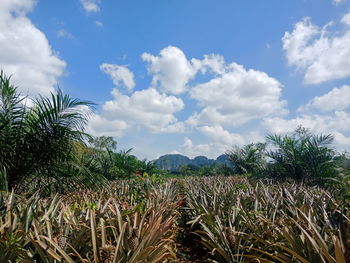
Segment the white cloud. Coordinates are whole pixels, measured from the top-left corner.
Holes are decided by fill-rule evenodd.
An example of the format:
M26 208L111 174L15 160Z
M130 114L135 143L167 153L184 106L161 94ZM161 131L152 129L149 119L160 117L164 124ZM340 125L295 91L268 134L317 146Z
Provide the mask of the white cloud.
M83 105L76 107L79 111L87 116L89 121L87 126L86 128L86 132L94 136L98 136L105 135L103 136L121 137L123 136L125 132L130 126L125 121L119 120L113 120L107 119L103 116L95 113L91 111L91 109L87 106Z
M198 127L198 131L207 137L210 141L209 143L197 144L193 144L191 138L185 137L184 144L180 146L178 150L174 150L173 152L179 153L183 154L192 158L197 156L202 155L206 156L210 158L216 158L220 155L230 150L235 146L242 146L249 143L256 142L260 142L264 141L264 137L256 133L248 133L243 136L243 135L236 133L231 133L220 126L201 126L203 127Z
M350 137L348 137L343 134L339 132L333 132L332 134L334 138L334 143L340 151L348 151L350 147Z
M205 156L209 158L214 158L222 154L222 150L226 151L224 150L226 149L221 149L219 146L214 143L193 145L193 141L186 137L183 145L180 146L180 152L184 155L193 158L197 156Z
M282 86L280 82L263 72L251 69L247 70L242 66L236 63L226 64L223 56L212 54L203 56L203 59L187 59L185 54L179 48L170 46L161 50L159 57L146 53L142 55L143 60L148 62L148 70L154 76L150 88L135 92L128 96L122 94L117 89L113 90L114 99L103 104L101 116L108 120L122 120L134 127L142 126L154 133L183 133L197 127L202 132L208 133L208 127L215 127L224 134L223 126L239 126L250 120L271 116L280 116L286 112L285 108L286 102L281 99ZM121 66L109 64L103 64L100 68L109 75L117 87L124 85L131 91L135 85L133 81L134 77L128 69ZM168 92L174 94L179 94L188 90L190 98L196 100L201 108L200 112L192 114L186 121L178 121L174 115L185 107L181 98L167 95L161 92ZM199 72L211 80L189 88L188 81L194 79ZM242 137L235 134L230 134L231 144L238 144ZM216 144L223 144L217 140ZM225 137L221 136L221 140Z
M276 79L269 77L266 73L255 70L247 70L242 66L236 63L226 64L223 56L212 54L204 55L203 59L188 59L182 50L176 47L170 46L160 51L159 56L155 56L145 53L142 56L143 60L148 62L148 72L153 75L152 86L173 94L180 94L189 90L190 97L198 101L198 105L203 108L199 113L195 113L185 122L191 126L220 124L229 126L240 125L250 120L268 116L277 113L284 113L285 101L280 100L281 94L282 86ZM207 82L193 86L188 88L188 82L196 77L198 73L204 74L212 78Z
M350 56L350 31L348 30L342 33L336 33L332 36L328 31L328 27L332 26L332 22L329 23L322 28L320 28L312 24L309 18L305 18L295 25L293 32L286 32L282 39L283 43L283 48L286 53L288 64L296 66L301 69L305 70L304 82L310 84L317 84L327 81L345 78L350 76L350 60L348 59ZM342 21L347 24L348 20L345 15Z
M191 158L193 158L197 156L205 156L209 158L216 158L220 155L224 153L228 149L222 148L222 145L214 144L216 143L200 144L194 145L192 141L192 140L187 137L185 137L184 144L180 146L178 150L173 151L173 153L177 153L182 154Z
M350 25L350 13L346 14L345 14L342 19L341 21L343 21L341 22L347 25Z
M194 77L196 73L196 69L194 67L191 62L188 61L183 51L176 47L170 46L161 50L159 56L154 56L148 53L144 53L141 58L148 63L148 69L149 73L153 75L152 83L154 87L158 87L165 92L175 94L180 94L187 90L187 85L188 81Z
M188 132L188 128L184 122L176 122L174 123L169 125L165 127L163 127L159 129L159 133L183 133Z
M220 142L222 144L230 146L233 145L240 145L244 144L244 137L239 134L232 134L225 130L220 126L202 126L197 129L203 134L209 138L216 142Z
M281 133L290 132L300 125L304 126L311 129L311 130L319 133L324 132L330 132L337 131L350 132L350 114L344 111L337 111L333 113L328 115L311 114L305 114L300 116L293 119L286 120L278 117L272 118L266 118L263 123L267 126L271 132Z
M332 0L335 5L337 5L342 2L343 2L347 0Z
M109 75L113 82L116 87L119 87L124 86L128 91L132 91L134 89L135 85L134 74L125 66L121 66L113 64L107 64L105 63L100 66L101 70L105 73Z
M215 54L211 54L203 56L205 57L201 60L196 59L192 59L191 61L195 70L195 71L199 71L203 74L208 73L206 72L211 72L215 74L223 74L225 71L225 61L223 56Z
M57 31L57 36L61 38L71 39L75 39L75 38L72 34L67 31L63 29L61 29Z
M231 148L231 147L236 145L238 146L242 146L249 143L258 142L264 141L264 137L263 137L257 133L247 133L243 135L236 133L231 133L220 126L202 126L197 129L203 134L214 142L223 146L221 147Z
M340 88L335 88L326 94L314 98L309 102L305 105L300 107L298 110L300 112L312 110L317 110L323 112L327 112L337 110L344 110L350 107L350 86L345 85Z
M50 92L57 83L58 78L63 74L66 64L65 62L58 58L57 54L52 49L44 33L34 26L26 15L31 11L36 1L32 0L1 0L0 11L0 66L7 75L13 75L12 79L24 94L35 95L39 93L46 95Z
M31 11L34 6L36 2L35 0L3 0L1 1L0 12L1 16L0 17L9 16L25 16L27 13Z
M138 127L145 128L155 133L168 132L177 132L183 130L183 125L177 123L177 120L174 114L180 111L184 108L184 104L182 100L173 96L169 96L160 93L156 90L152 88L134 92L131 96L121 94L117 89L113 89L112 94L114 99L103 104L100 116L103 119L114 122L125 122L128 127Z
M317 96L305 105L301 106L298 110L301 114L295 118L285 119L279 117L271 118L265 118L261 124L267 128L268 132L282 134L293 132L300 125L311 130L314 134L332 134L334 137L334 145L336 149L342 151L350 148L350 113L346 111L350 106L350 86L345 85L340 88L334 88L329 92L321 96Z
M266 127L269 132L280 134L289 133L294 131L297 127L301 125L306 128L317 134L321 133L326 134L330 133L334 135L335 140L334 143L338 150L350 149L350 138L346 136L350 131L350 113L342 111L337 111L333 113L328 115L311 114L305 114L295 118L287 120L280 118L267 118L263 121L263 125Z
M100 6L101 0L80 0L81 3L85 11L89 13L95 13L100 11Z
M281 134L291 133L300 125L311 130L314 134L332 134L334 138L333 146L339 151L348 150L350 147L350 113L342 111L337 111L328 115L309 114L305 114L295 118L289 119L284 119L280 117L265 118L262 123L262 127L265 127L265 131L260 133L256 132L236 133L232 133L219 126L202 126L197 128L198 131L209 139L209 143L204 143L194 144L190 138L186 137L185 138L184 144L179 147L176 152L192 157L200 155L204 155L215 159L217 156L226 152L236 145L240 147L250 143L263 142L265 141L265 132Z
M210 125L217 124L229 126L234 126L241 125L250 120L264 117L278 113L279 114L284 112L285 101L281 100L282 85L276 79L269 77L266 73L251 69L247 70L242 66L235 63L218 67L223 69L217 70L218 73L223 72L212 79L205 83L200 84L194 87L190 91L190 96L198 101L200 106L204 107L202 111L191 116L187 122L192 125Z
M88 133L95 136L99 136L103 135L106 136L119 137L123 136L125 132L131 126L128 123L122 120L113 120L107 119L102 116L97 114L93 114L89 119L89 123L87 129L87 133Z
M98 27L103 27L103 23L100 21L95 21L95 25Z
M225 72L225 64L224 59L222 56L214 54L204 55L203 60L195 59L188 60L186 56L182 50L173 46L169 46L161 50L159 56L154 56L148 53L142 54L142 59L148 63L148 72L153 75L152 83L153 87L159 88L165 92L175 94L180 94L189 90L188 82L194 78L198 72L204 74L208 73L221 74Z

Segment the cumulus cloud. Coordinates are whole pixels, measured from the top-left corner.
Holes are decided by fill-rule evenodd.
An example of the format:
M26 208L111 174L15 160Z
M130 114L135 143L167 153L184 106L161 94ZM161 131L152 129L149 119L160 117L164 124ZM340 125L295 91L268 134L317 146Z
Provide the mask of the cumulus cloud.
M306 128L317 134L322 133L326 134L330 133L334 135L335 140L334 142L336 147L340 150L349 149L350 145L350 139L347 135L350 131L350 113L343 111L334 111L336 112L327 115L313 114L304 114L295 118L289 119L285 119L277 117L273 118L267 118L263 121L263 125L266 127L269 132L281 134L289 133L295 130L295 128L301 125Z
M286 32L282 39L283 43L283 49L286 53L286 56L289 64L305 70L304 82L308 84L318 84L327 81L345 78L350 76L350 60L348 59L350 56L350 30L341 33L337 32L332 35L327 29L333 24L329 23L323 27L320 28L312 24L309 18L305 18L296 24L292 32ZM343 17L342 22L345 23L349 23L348 14Z
M276 79L269 77L266 73L255 70L247 70L242 66L235 63L227 64L222 56L214 54L204 55L202 59L187 59L186 55L177 47L170 46L160 51L159 56L155 56L145 53L142 56L143 60L148 62L148 70L153 75L152 86L173 94L179 94L188 91L191 98L196 100L201 108L202 107L201 111L193 114L185 123L192 126L217 124L231 126L241 125L250 120L268 116L272 114L284 112L285 101L281 100L281 94L282 86ZM198 73L205 74L211 79L207 82L188 87L188 82L196 77Z
M350 13L346 14L345 14L342 19L341 21L343 21L341 22L347 25L350 25Z
M197 59L192 59L191 61L195 71L199 71L203 74L210 72L216 74L223 74L225 71L225 61L223 56L216 54L208 54L203 56L205 57L201 60Z
M27 15L33 8L35 0L2 0L0 7L0 66L7 75L13 75L12 79L24 94L35 95L39 93L45 95L54 90L54 87L57 83L58 78L63 74L66 64L52 49L44 33L34 26Z
M102 115L94 114L89 118L89 124L87 128L87 132L92 135L97 136L105 135L104 136L120 137L124 135L126 130L131 126L126 122L122 120L112 120L104 118Z
M125 87L128 91L132 91L134 89L135 85L134 75L126 66L122 66L113 64L109 64L105 63L100 66L101 70L105 73L109 75L113 82L116 87Z
M100 11L100 6L101 0L80 0L81 3L85 11L89 13L95 13Z
M305 105L301 106L298 110L299 112L315 110L323 112L327 112L337 110L344 110L350 107L350 86L345 85L339 88L334 88L329 92L328 93L321 96L318 96L314 98L309 102Z
M176 47L170 46L161 50L158 56L155 56L148 53L144 53L141 58L148 63L148 69L149 73L153 75L152 83L153 87L159 88L165 92L173 94L180 94L187 90L187 85L188 81L194 77L196 73L196 70L190 61L187 60L186 56L183 51Z
M182 154L191 158L193 158L197 156L205 156L209 158L215 158L219 156L221 154L225 152L225 149L220 148L220 146L214 143L202 144L200 144L194 145L191 139L187 137L185 137L184 142L179 148L179 150L176 150L172 152Z
M247 70L242 66L235 63L227 64L222 56L214 54L204 55L202 59L188 59L182 50L176 47L170 46L160 51L159 56L154 56L145 52L142 56L143 60L148 62L148 72L153 75L152 86L166 92L174 94L179 94L188 91L191 98L196 100L202 109L198 112L189 117L185 123L191 126L221 124L220 125L234 126L243 124L250 120L268 116L272 114L284 112L285 101L281 100L281 95L282 85L275 79L260 71L254 70ZM198 73L204 74L210 78L209 81L189 87L188 82L196 77Z
M226 146L226 147L230 147L233 145L243 145L245 140L243 136L239 134L234 134L230 133L226 130L225 130L220 126L200 126L202 127L198 127L198 130L207 137L211 139L211 140Z
M126 128L131 127L138 127L145 128L155 133L164 132L176 132L180 131L184 128L181 124L177 124L177 120L174 114L182 110L184 106L182 99L172 96L168 96L159 92L156 89L151 88L135 92L130 96L124 95L116 89L113 89L112 94L115 99L105 102L102 106L102 111L100 115L100 119L96 119L95 123L98 121L102 122L103 120L115 122L117 127L118 123L123 122L128 125L121 126Z
M189 131L187 126L186 123L178 121L179 122L176 122L167 126L160 128L158 132L161 133L185 133Z
M194 86L190 91L191 98L195 99L203 109L198 113L191 116L187 122L193 125L210 125L217 124L229 126L236 126L241 125L250 120L264 117L278 113L284 112L285 101L281 100L281 96L282 86L280 82L263 72L255 70L246 70L243 66L236 63L232 63L228 65L222 64L220 67L216 66L218 75L207 82Z
M281 99L282 84L277 80L260 71L251 69L247 70L243 66L236 63L227 64L223 56L212 54L204 55L202 59L188 59L182 50L176 47L170 46L161 50L157 57L147 53L142 54L142 59L148 63L148 70L153 76L150 88L134 92L129 96L124 95L116 89L113 90L114 100L104 103L101 115L104 119L115 120L122 120L132 126L141 126L155 133L183 133L199 127L201 132L208 133L208 127L215 127L224 134L222 126L228 127L241 125L250 120L271 116L279 116L286 112L285 108L286 102ZM110 64L102 64L100 69L109 75L117 87L124 86L131 92L135 85L133 74L126 67ZM184 121L178 121L174 115L185 107L182 99L169 94L180 94L186 91L190 98L196 100L199 107L199 112L193 114ZM195 85L189 85L189 80L197 81L201 78L196 78L198 74L205 75L206 82ZM233 140L229 144L236 144L243 138L235 135L228 135Z
M309 129L316 134L332 134L334 137L334 146L339 150L345 150L350 148L350 114L347 110L350 106L349 97L350 99L350 86L345 85L339 88L334 88L327 93L320 96L316 96L306 104L298 108L299 115L293 118L287 119L279 117L270 117L266 118L262 121L262 125L266 128L268 132L282 134L293 132L299 125Z
M198 72L204 74L208 73L221 74L225 72L225 64L224 59L221 55L212 54L204 55L202 60L193 58L189 60L181 49L173 46L169 46L161 50L158 56L155 56L145 52L142 56L143 60L148 63L148 72L153 75L152 84L153 87L158 88L168 93L179 94L189 91L188 82L194 78Z
M242 146L249 143L256 142L260 142L264 141L264 137L256 133L246 133L244 136L240 134L236 133L231 133L220 126L202 126L197 128L198 131L209 139L210 143L194 144L190 138L185 137L184 142L177 150L173 151L174 152L183 154L192 158L197 156L202 155L206 156L210 158L215 158L224 153L232 149L233 146Z
M197 128L198 131L209 139L209 143L204 143L194 144L190 138L186 137L184 143L175 152L194 157L200 155L204 155L214 159L219 155L228 151L234 146L242 146L249 143L264 142L265 140L265 133L287 134L293 132L300 125L308 129L315 134L332 134L334 138L333 146L340 151L348 150L350 147L350 113L343 111L336 111L327 115L313 114L304 114L294 118L286 119L279 117L270 117L266 118L261 122L262 126L259 132L232 133L219 126L202 126Z
M223 128L222 126L202 126L197 129L204 135L216 143L222 145L222 147L231 148L231 147L236 145L238 146L242 146L249 143L256 142L260 142L264 140L264 137L257 133L252 132L248 133L245 133L244 136L238 133L231 133Z
M125 132L130 126L128 123L122 120L111 120L106 118L102 115L100 115L92 111L91 110L88 106L82 105L77 107L77 111L78 110L85 115L88 116L89 122L87 126L85 131L89 134L93 135L94 136L99 136L103 135L106 136L119 137L123 136Z

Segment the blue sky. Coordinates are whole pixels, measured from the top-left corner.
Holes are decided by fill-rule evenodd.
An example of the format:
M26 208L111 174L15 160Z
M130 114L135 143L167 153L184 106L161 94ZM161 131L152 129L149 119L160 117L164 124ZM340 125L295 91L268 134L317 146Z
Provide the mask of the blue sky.
M12 78L22 91L32 97L40 94L47 95L59 85L64 91L76 97L97 103L96 111L91 116L87 131L96 136L104 135L116 137L120 148L131 148L138 157L151 159L166 153L180 153L190 156L203 155L215 157L236 145L240 146L252 142L263 141L266 133L289 133L301 124L316 133L332 133L335 139L334 144L339 150L350 149L350 0L304 0L282 1L239 0L235 1L183 0L114 1L110 0L1 0L0 11L0 65Z

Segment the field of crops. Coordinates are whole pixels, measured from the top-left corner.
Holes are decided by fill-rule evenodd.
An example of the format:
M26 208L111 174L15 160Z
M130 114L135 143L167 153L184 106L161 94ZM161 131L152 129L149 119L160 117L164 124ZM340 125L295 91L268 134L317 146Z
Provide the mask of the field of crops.
M84 191L44 199L37 196L25 197L3 192L0 197L0 262L244 262L313 262L342 263L349 262L350 250L350 224L347 203L336 199L329 193L316 187L310 188L295 184L265 182L249 182L246 178L228 177L209 177L203 178L168 179L164 181L155 181L140 178L135 180L118 182L105 188L98 192Z

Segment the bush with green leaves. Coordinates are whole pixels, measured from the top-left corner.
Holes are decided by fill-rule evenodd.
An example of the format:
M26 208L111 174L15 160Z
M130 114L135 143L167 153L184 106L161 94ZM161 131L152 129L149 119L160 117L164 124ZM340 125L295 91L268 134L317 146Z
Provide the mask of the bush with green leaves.
M333 141L333 137L331 134L325 135L316 135L311 133L306 129L299 127L293 134L283 136L274 134L267 136L267 140L273 149L267 152L267 155L272 161L269 166L270 175L275 177L290 178L308 183L323 185L331 182L338 177L339 173L338 170L337 153L331 146Z
M28 185L34 185L36 189L42 189L48 186L63 189L74 188L79 185L94 185L97 180L81 167L78 167L75 157L75 149L78 144L82 144L86 135L83 130L87 122L87 114L78 108L85 107L90 108L93 104L87 101L75 99L59 90L48 97L39 96L33 99L23 96L11 82L11 78L6 76L1 70L0 77L0 185L3 189L17 188L21 186L28 191Z
M231 151L227 153L229 159L234 166L233 171L237 174L258 174L262 172L265 168L266 164L265 155L265 144L261 143L252 143L241 147L243 148L236 147Z
M127 150L123 150L117 151L117 142L111 137L102 136L100 137L91 137L89 142L90 142L91 147L85 152L85 156L91 159L91 160L94 165L90 167L96 174L100 174L109 180L122 179L128 178L135 174L141 175L146 174L152 175L153 174L158 174L159 170L156 165L152 161L142 160L136 159L138 158L131 154L132 149Z

